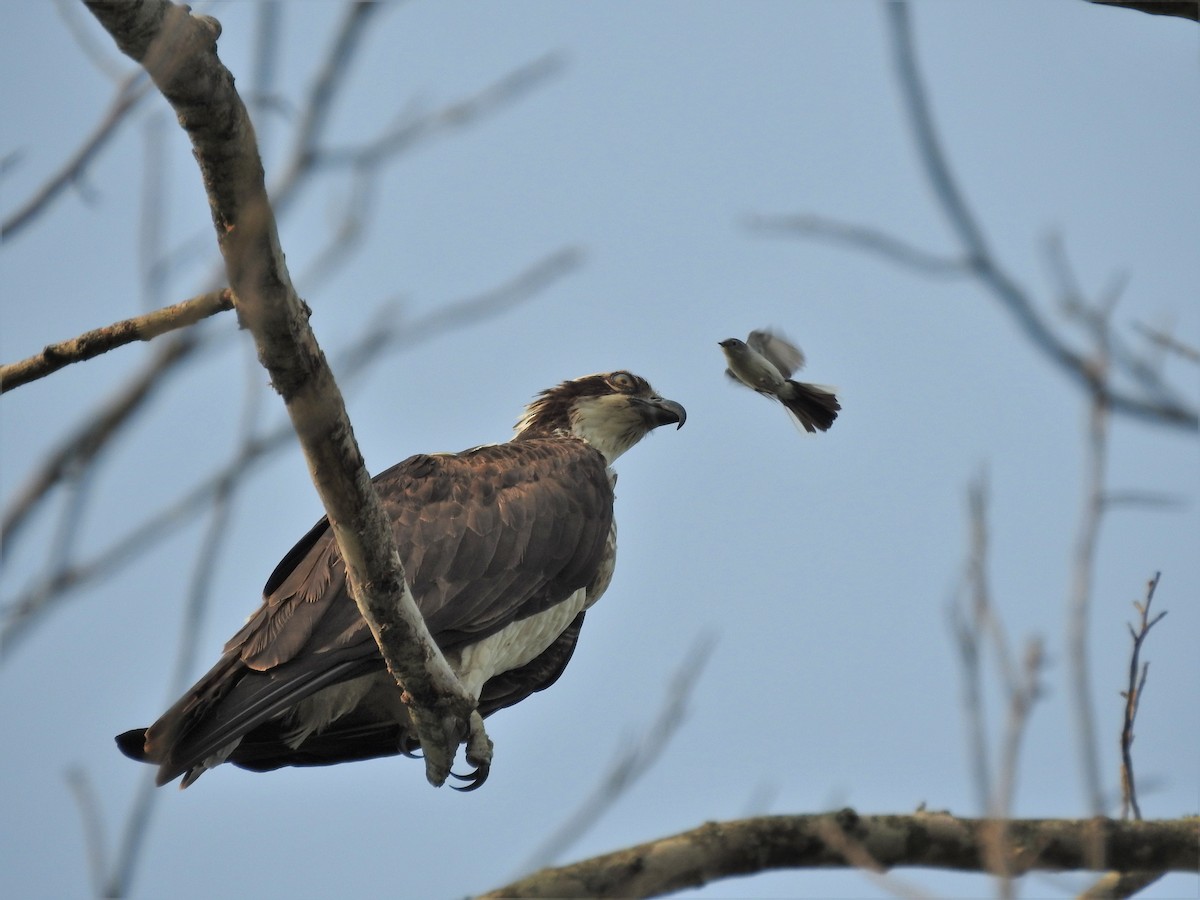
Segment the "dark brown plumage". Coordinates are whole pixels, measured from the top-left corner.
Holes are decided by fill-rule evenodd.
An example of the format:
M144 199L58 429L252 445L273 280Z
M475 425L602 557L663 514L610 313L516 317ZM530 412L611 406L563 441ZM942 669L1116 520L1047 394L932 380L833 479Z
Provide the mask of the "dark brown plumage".
M373 479L392 524L412 594L436 641L485 717L555 683L572 655L587 608L602 594L611 576L615 546L611 462L652 428L685 419L683 407L657 396L643 378L622 372L576 379L544 392L528 407L512 441L451 454L413 456ZM159 785L183 775L183 787L223 760L257 772L290 765L313 766L411 752L419 748L396 684L387 673L372 636L346 589L344 564L324 518L287 553L266 582L263 604L227 645L219 662L150 727L118 735L117 744L126 755L159 765Z

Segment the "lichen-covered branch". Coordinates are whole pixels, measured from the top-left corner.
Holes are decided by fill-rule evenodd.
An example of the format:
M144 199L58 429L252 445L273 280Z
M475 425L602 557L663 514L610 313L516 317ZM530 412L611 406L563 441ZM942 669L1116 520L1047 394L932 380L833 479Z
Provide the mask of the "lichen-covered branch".
M964 819L941 813L862 816L849 809L821 815L771 816L702 825L698 828L563 867L546 869L481 896L486 898L652 897L721 880L775 869L844 868L857 866L844 850L851 844L859 861L871 859L879 871L908 866L986 873L998 822L986 819ZM1014 876L1034 871L1163 871L1194 872L1200 864L1200 818L1161 821L1123 822L1098 818L1086 820L1013 820L1005 822L1009 854L1004 868Z
M295 292L286 267L264 181L263 169L250 119L229 72L216 56L219 22L163 0L88 0L87 6L124 52L143 65L187 132L199 166L240 323L253 334L260 359L285 402L346 565L349 586L392 674L398 679L421 736L429 780L440 785L447 777L458 743L457 736L474 707L436 647L407 587L388 521L373 490L335 381L307 321L308 309Z

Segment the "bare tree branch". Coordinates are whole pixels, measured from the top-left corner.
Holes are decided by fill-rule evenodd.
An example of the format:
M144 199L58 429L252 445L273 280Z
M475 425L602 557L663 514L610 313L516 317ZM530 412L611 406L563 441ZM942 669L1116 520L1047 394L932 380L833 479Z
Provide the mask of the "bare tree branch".
M1123 692L1125 703L1120 742L1121 746L1122 818L1127 820L1131 809L1136 820L1141 821L1141 812L1137 802L1132 757L1133 729L1141 696L1148 673L1148 662L1139 669L1139 655L1141 647L1150 630L1167 613L1161 612L1152 619L1148 617L1150 607L1161 573L1156 573L1147 585L1145 601L1141 603L1134 601L1134 606L1139 614L1140 622L1137 630L1129 626L1133 644L1130 661L1127 691ZM1107 900L1132 896L1164 876L1164 870L1149 867L1140 870L1108 872L1079 895L1079 900Z
M1138 628L1129 627L1133 642L1130 660L1128 686L1123 695L1125 699L1124 715L1120 741L1122 758L1121 778L1122 784L1122 818L1127 818L1131 810L1135 819L1141 820L1142 816L1137 796L1132 756L1132 747L1134 739L1134 725L1148 674L1149 662L1139 667L1140 651L1150 629L1166 615L1165 610L1150 618L1150 607L1162 573L1157 573L1147 584L1144 602L1134 604L1140 619Z
M112 441L151 395L147 380L163 375L192 356L200 338L189 333L168 349L73 434L28 478L26 487L11 505L0 531L0 565L20 527L65 476L98 457L91 445L97 435L103 436L103 445ZM518 97L562 68L558 57L546 57L515 70L477 94L404 125L410 132L427 139L442 129L466 125ZM397 159L401 151L415 146L420 140L399 140L391 133L390 155L379 152L378 145L353 165L357 184L344 221L313 267L313 277L322 277L332 265L345 261L350 244L362 230L366 198L371 195L378 164ZM331 102L346 75L353 50L366 32L363 28L373 10L360 3L348 9L328 53L323 57L318 77L304 107L304 122L325 123L328 113L309 112L310 107ZM314 125L297 133L292 157L308 161L305 165L291 166L271 190L277 208L290 202L318 171L318 152L302 152L302 147L318 148L321 130ZM68 577L57 580L62 587L82 583L80 578ZM159 262L156 267L168 270L176 263L170 257ZM97 575L104 567L80 566L81 570ZM223 275L209 279L210 290L220 286ZM121 417L114 420L109 411L115 407L123 410ZM355 163L350 149L347 162ZM147 92L151 83L142 81Z
M242 481L233 473L219 482L211 502L211 515L197 551L184 606L175 667L167 692L167 703L178 697L191 680L204 619L211 600L213 578L222 547L228 536L234 496ZM119 853L114 859L105 881L105 897L128 897L154 809L161 794L154 789L152 777L139 778L139 782L118 843ZM247 377L235 457L243 457L254 442L259 415L260 393L256 379Z
M35 509L53 487L65 479L76 476L86 467L93 464L123 427L151 396L166 385L168 374L176 369L179 363L197 349L199 341L194 332L182 332L172 340L161 345L143 369L93 415L88 422L63 441L59 448L48 456L11 503L0 528L0 564L9 557L9 549Z
M1194 364L1200 364L1200 350L1160 330L1135 322L1133 327L1153 343L1173 353Z
M427 777L436 786L445 782L461 738L482 732L482 720L433 641L408 589L390 525L366 472L340 394L307 321L307 310L292 286L283 257L248 114L233 86L233 78L214 53L220 24L166 2L119 3L114 0L89 0L88 5L125 54L142 63L187 130L202 175L230 285L238 301L239 321L253 333L260 358L287 407L346 566L348 584L413 717L425 754Z
M87 59L101 72L112 81L118 83L124 81L130 74L128 61L115 52L111 44L104 41L97 35L90 19L79 3L72 0L53 0L56 11L68 31Z
M1078 384L1090 391L1094 388L1087 362L1064 343L1043 318L1028 295L997 263L987 244L982 230L968 206L953 175L936 131L925 88L919 72L907 4L893 0L886 7L899 83L920 158L935 197L962 245L975 275L1014 317L1032 343ZM1175 401L1157 397L1148 400L1130 396L1105 385L1104 400L1109 409L1148 421L1176 425L1193 431L1200 428L1200 418L1195 410Z
M1007 899L1015 896L1013 884L1013 841L1010 817L1015 794L1021 741L1026 733L1031 710L1040 694L1039 682L1044 660L1042 642L1036 638L1028 640L1019 683L1009 691L1008 703L1009 707L992 806L992 827L988 832L984 843L988 869L999 877L1000 896Z
M45 210L54 199L68 186L79 184L89 164L115 134L119 126L125 122L131 110L150 92L152 85L140 70L129 76L119 87L107 113L91 135L57 174L50 179L15 212L5 218L0 226L0 241L7 242Z
M926 252L878 229L815 216L753 217L750 222L756 230L771 233L787 232L832 240L879 255L923 273L940 275L966 273L980 283L1011 316L1030 342L1074 383L1090 394L1094 387L1087 359L1071 347L1055 330L1029 294L997 260L953 173L937 131L918 65L907 2L891 0L885 6L900 91L919 158L934 199L962 248L961 255ZM1103 386L1105 406L1112 412L1152 423L1195 431L1200 430L1200 415L1194 405L1178 397L1159 374L1139 360L1128 368L1141 390L1135 393L1121 389L1111 380Z
M359 145L343 148L328 148L318 152L316 163L325 166L356 166L376 164L381 160L405 151L441 132L453 130L473 124L482 116L516 101L561 72L565 66L565 60L560 54L550 53L537 58L509 72L476 94L428 113L402 116L389 128L373 139Z
M87 852L88 868L92 879L93 891L98 896L103 896L104 874L107 858L103 824L94 790L86 773L80 769L71 769L66 774L66 781L78 808L83 825L85 847Z
M292 142L290 161L284 164L282 174L270 192L277 215L282 215L305 174L311 170L318 155L318 148L339 91L345 83L358 44L367 33L366 27L372 16L386 8L381 4L368 2L355 2L347 8L310 89L303 107L303 115Z
M988 550L987 482L982 475L968 490L971 536L967 567L967 580L970 593L970 616L960 612L957 606L951 610L964 671L964 701L968 723L968 755L974 768L974 779L981 806L992 823L985 835L984 847L988 870L999 877L999 895L1004 898L1014 897L1011 840L1008 827L1016 788L1020 746L1027 729L1030 713L1040 694L1040 679L1044 662L1043 642L1037 638L1029 639L1022 664L1018 667L1010 652L1006 633L992 602L987 570ZM995 782L991 780L982 687L982 656L984 639L990 639L1007 701L1008 710Z
M906 866L977 872L987 871L986 848L991 819L961 819L945 814L920 813L907 816L861 816L849 809L822 815L774 816L703 825L698 828L555 869L546 869L480 896L484 898L547 897L650 897L707 884L723 878L786 868L844 868L854 863L822 837L822 830L833 826L859 846L884 869ZM1007 864L1013 875L1036 871L1159 869L1163 871L1194 872L1200 863L1200 818L1133 823L1096 818L1084 820L1014 820L1007 823L1013 850Z
M148 341L170 331L190 326L208 317L235 308L232 293L228 288L206 293L150 313L86 332L74 338L46 346L40 353L14 363L0 365L0 394L51 374L68 365L88 360L134 341Z
M161 509L94 554L90 559L76 562L63 559L40 581L6 605L0 633L0 664L7 660L27 630L68 594L119 569L183 527L192 517L208 507L225 482L249 478L260 462L293 443L296 434L290 424L285 422L247 444L224 467L205 478L165 508ZM347 384L358 378L385 353L406 349L460 328L476 324L526 302L580 266L584 255L578 248L566 247L551 254L494 289L438 307L426 315L401 322L390 316L379 316L364 329L364 336L335 355L335 367L340 383ZM71 478L79 478L88 469L85 463Z
M688 702L715 645L715 635L702 635L695 643L671 679L663 703L655 720L640 736L622 742L621 750L591 792L562 824L548 832L548 837L529 857L519 870L525 872L549 865L558 859L586 833L658 760L686 716Z
M1093 578L1101 524L1105 510L1105 487L1107 470L1109 410L1106 400L1110 357L1107 339L1107 323L1096 333L1097 349L1089 365L1093 387L1089 405L1083 510L1075 545L1071 587L1067 607L1067 644L1073 697L1072 708L1076 717L1077 743L1087 808L1093 815L1100 815L1104 810L1091 683L1088 633Z
M829 218L811 215L754 215L747 218L746 226L751 230L766 234L796 235L823 239L881 256L893 262L926 274L941 276L963 276L971 274L970 261L936 254L914 246L900 238L873 227L841 222Z
M987 507L988 497L986 476L982 474L968 488L970 546L966 573L969 614L963 612L961 603L955 602L950 609L950 616L963 671L963 707L967 722L967 756L973 770L972 781L976 791L978 811L986 815L991 809L992 785L990 753L987 737L983 687L983 644L985 631L990 631L997 649L998 664L1003 667L1009 664L1006 637L992 610L987 566L989 553ZM1015 681L1010 673L1003 679L1007 685Z

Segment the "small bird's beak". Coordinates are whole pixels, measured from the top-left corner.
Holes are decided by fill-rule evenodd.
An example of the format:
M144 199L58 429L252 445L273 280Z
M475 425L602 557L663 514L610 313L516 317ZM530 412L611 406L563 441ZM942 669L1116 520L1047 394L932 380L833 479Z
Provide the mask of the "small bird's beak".
M651 397L643 400L643 408L648 421L652 423L652 427L657 427L671 423L677 423L677 430L682 427L686 420L686 412L682 404L660 397Z

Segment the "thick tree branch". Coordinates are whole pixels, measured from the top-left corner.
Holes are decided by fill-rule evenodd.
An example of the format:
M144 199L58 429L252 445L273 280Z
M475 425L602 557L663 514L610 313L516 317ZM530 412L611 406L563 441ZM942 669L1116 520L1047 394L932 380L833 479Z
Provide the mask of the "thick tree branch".
M348 584L392 674L397 678L420 735L430 782L443 784L474 705L439 652L409 592L389 524L367 475L337 386L307 321L308 311L291 284L265 188L263 170L250 120L229 72L215 55L220 23L163 0L87 0L89 8L124 52L142 64L176 113L191 140L207 194L230 286L237 298L239 321L253 334L260 359L285 402L346 565Z
M836 832L885 870L906 865L959 871L986 872L997 822L986 819L960 819L947 814L918 813L906 816L861 816L849 809L823 815L773 816L718 823L710 822L695 829L563 867L544 870L484 895L480 898L543 897L652 897L726 878L785 868L848 868L857 864L845 854L844 841L828 839ZM1122 871L1148 870L1194 872L1200 864L1200 818L1142 822L1121 822L1098 818L1087 820L1014 820L1006 822L1009 854L1005 867L1013 876L1033 871L1115 870Z
M87 559L54 566L46 577L10 602L0 618L0 665L7 661L14 647L57 601L64 599L67 594L113 572L173 534L201 510L208 508L225 485L248 477L265 458L292 444L295 430L285 422L244 445L225 465L203 478L171 504L155 512ZM402 350L461 328L472 326L528 301L582 264L583 252L566 246L531 265L511 279L483 293L453 301L426 314L400 321L387 310L365 325L362 336L337 353L334 366L344 384L362 376L385 352ZM16 527L28 521L34 500L43 497L52 485L79 477L74 471L87 472L90 461L85 449L95 443L87 440L88 430L53 457L21 495L1 529L4 539L0 558L9 559ZM111 440L112 429L101 430L106 440ZM74 463L76 453L85 457Z
M40 353L11 364L0 365L0 394L51 374L68 365L88 360L111 350L136 341L147 341L173 330L190 326L208 317L234 308L232 293L227 288L204 294L150 313L86 332L74 338L46 346Z

